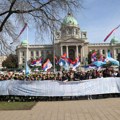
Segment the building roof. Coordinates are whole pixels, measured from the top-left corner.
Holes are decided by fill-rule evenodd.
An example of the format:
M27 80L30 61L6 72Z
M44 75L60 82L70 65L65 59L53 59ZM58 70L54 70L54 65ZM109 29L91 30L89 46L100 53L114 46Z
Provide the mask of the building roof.
M78 26L78 22L77 21L73 16L71 13L67 13L69 14L63 19L62 25L65 26L70 26L68 25L73 26Z

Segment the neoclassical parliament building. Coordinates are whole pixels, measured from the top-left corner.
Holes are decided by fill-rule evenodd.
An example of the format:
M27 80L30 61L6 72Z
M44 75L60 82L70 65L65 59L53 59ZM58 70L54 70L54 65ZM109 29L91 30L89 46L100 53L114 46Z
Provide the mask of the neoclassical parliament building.
M105 56L107 55L108 50L110 50L112 52L113 58L117 59L118 54L120 51L120 42L114 37L111 41L110 43L89 43L87 36L87 31L82 31L79 26L77 21L73 16L72 14L68 13L63 20L63 21L60 28L59 29L55 34L55 41L54 45L55 53L56 56L60 56L66 53L68 58L74 59L79 56L81 56L81 62L85 63L84 62L85 58L87 58L89 52L93 50L98 51ZM41 57L41 55L43 59L46 58L47 54L52 54L53 52L53 45L29 45L25 39L24 41L22 41L20 45L18 45L16 49L16 53L18 56L18 60L19 68L23 68L25 67L25 63L27 46L28 46L28 59L36 59Z

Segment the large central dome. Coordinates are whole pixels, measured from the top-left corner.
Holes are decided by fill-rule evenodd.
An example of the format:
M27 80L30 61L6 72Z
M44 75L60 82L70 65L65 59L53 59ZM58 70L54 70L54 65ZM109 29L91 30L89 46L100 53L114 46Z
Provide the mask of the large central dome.
M70 26L68 25L73 26L78 26L78 22L77 21L73 16L71 13L67 13L69 14L63 19L62 25L65 26Z

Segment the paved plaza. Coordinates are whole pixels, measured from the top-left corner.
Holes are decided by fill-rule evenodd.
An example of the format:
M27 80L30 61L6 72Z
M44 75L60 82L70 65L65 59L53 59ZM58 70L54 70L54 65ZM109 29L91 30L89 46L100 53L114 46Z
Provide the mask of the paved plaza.
M39 102L30 110L22 110L4 111L0 111L0 120L120 120L120 98L109 98L105 99L89 100L85 100L67 101L55 101L43 102Z

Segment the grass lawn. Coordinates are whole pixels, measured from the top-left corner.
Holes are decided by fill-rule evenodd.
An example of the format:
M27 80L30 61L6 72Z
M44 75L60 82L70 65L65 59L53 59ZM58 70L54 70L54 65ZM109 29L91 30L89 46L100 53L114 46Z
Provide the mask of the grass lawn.
M36 103L37 102L0 102L0 110L30 110Z

